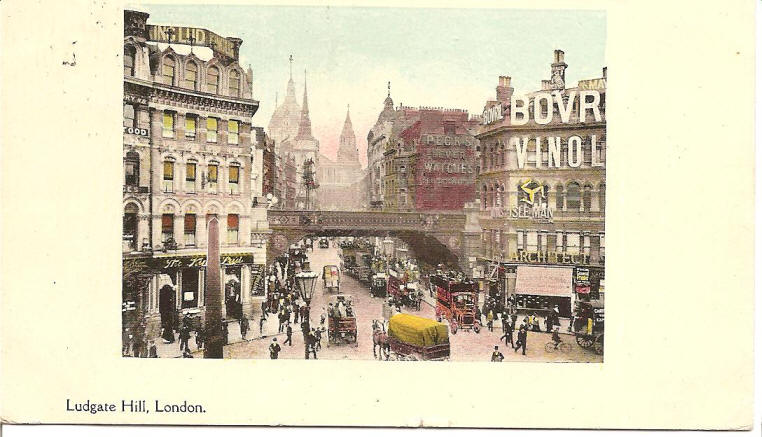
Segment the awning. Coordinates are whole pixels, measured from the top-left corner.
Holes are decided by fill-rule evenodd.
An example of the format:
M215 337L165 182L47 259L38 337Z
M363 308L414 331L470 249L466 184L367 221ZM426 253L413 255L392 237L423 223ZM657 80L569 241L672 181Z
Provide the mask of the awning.
M569 297L572 297L572 276L573 268L569 267L550 267L528 266L517 266L516 290L516 294Z

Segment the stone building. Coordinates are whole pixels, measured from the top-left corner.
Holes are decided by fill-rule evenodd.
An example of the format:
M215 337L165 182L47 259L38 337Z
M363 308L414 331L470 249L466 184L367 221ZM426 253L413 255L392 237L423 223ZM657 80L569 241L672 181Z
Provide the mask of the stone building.
M480 214L482 270L488 279L498 279L502 296L515 295L519 309L543 310L558 304L562 315L569 316L576 298L602 295L604 281L605 237L604 221L605 201L606 122L605 117L606 69L600 77L566 86L564 52L556 49L551 67L550 79L542 81L540 89L523 96L514 95L510 76L500 76L495 99L486 103L478 136L480 142L477 187Z
M239 64L238 57L242 39L220 36L205 29L147 24L149 14L126 10L124 31L123 248L125 323L145 322L149 335L156 335L161 325L171 327L182 313L202 316L205 308L206 223L214 215L220 223L223 293L223 315L230 319L246 314L252 317L256 307L254 296L262 293L267 223L264 202L254 202L262 193L262 148L252 131L251 120L260 105L252 96L252 72Z
M320 156L319 163L317 170L320 187L318 191L318 201L316 207L323 210L355 210L367 208L367 194L358 192L360 181L364 174L359 161L359 153L357 149L356 140L351 121L350 114L348 109L342 131L340 135L337 157L335 161L323 155Z

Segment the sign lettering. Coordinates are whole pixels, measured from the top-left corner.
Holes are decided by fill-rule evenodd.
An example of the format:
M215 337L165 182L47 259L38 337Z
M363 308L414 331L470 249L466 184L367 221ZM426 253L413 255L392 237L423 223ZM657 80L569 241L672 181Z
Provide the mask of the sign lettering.
M223 37L205 29L177 26L168 26L146 25L150 41L167 42L182 44L191 44L191 38L194 46L213 47L213 51L224 55L233 59L237 59L233 42ZM170 41L167 31L171 29L172 36Z

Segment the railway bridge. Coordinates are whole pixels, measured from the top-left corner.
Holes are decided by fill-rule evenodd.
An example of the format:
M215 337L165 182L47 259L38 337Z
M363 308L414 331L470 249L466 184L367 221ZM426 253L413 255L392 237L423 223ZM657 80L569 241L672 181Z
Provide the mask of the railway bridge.
M268 263L287 250L290 245L309 235L322 236L363 236L396 237L406 242L418 257L431 264L444 263L456 264L463 268L467 267L469 254L479 237L478 227L469 226L469 219L467 209L462 212L400 212L368 211L268 210L268 222L270 231L267 254Z

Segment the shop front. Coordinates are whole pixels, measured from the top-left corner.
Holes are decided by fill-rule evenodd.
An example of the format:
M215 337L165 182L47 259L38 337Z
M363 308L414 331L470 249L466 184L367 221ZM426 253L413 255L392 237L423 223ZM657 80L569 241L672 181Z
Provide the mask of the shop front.
M544 313L558 305L560 317L570 317L572 313L574 295L573 288L573 280L574 266L540 266L516 265L515 296L515 303L519 311Z

